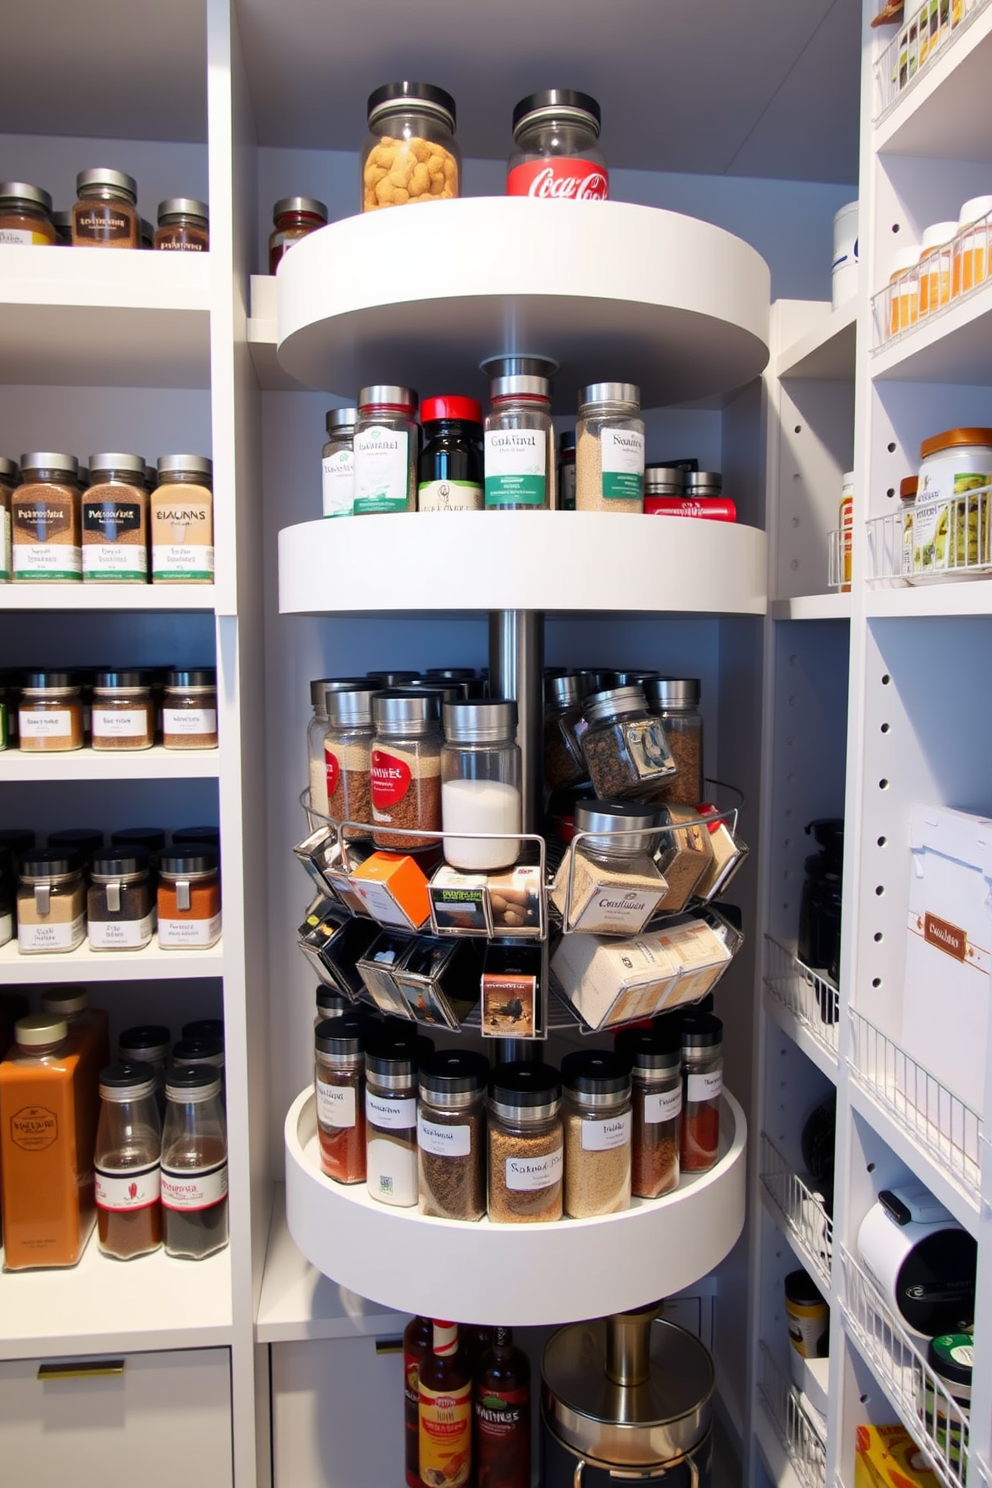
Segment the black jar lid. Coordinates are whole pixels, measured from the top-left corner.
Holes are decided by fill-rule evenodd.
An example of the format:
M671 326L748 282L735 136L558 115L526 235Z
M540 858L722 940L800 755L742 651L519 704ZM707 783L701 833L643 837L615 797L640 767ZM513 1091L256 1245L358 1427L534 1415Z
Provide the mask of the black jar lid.
M574 429L562 432L559 436L559 453L563 456L574 456L576 451L576 435Z
M817 844L828 853L839 857L843 855L845 822L843 818L821 818L810 821L805 828L805 833L812 836Z
M118 1100L126 1096L134 1098L153 1094L156 1086L155 1074L148 1064L136 1061L119 1061L101 1070L99 1076L100 1094Z
M36 835L33 830L9 828L0 830L0 844L10 850L16 858L20 858L28 850L34 848L36 841Z
M208 1018L191 1021L183 1025L181 1031L183 1039L194 1039L213 1038L223 1041L225 1025L223 1019Z
M551 117L565 112L582 115L598 136L601 124L601 110L599 104L592 96L576 90L564 89L544 89L528 95L518 102L514 108L512 119L514 133L535 114L544 113Z
M418 1036L416 1024L410 1023L408 1032L406 1026L396 1027L396 1020L392 1020L368 1035L366 1046L366 1060L368 1072L374 1075L415 1077L420 1066L434 1050L433 1042L425 1036Z
M444 1105L448 1098L477 1094L485 1089L490 1069L489 1062L485 1055L471 1051L453 1049L435 1052L424 1061L420 1070L420 1095Z
M449 93L436 85L407 81L401 81L380 86L369 95L367 107L368 122L371 127L376 117L396 111L398 105L408 104L414 112L427 111L447 120L452 131L456 123L456 103ZM421 107L413 109L414 104Z
M83 859L78 853L50 847L44 849L38 848L30 849L21 856L19 863L19 872L21 877L28 882L41 881L52 877L68 875L82 871Z
M804 1269L798 1269L787 1274L784 1280L784 1286L785 1294L788 1300L798 1305L813 1306L823 1303L824 1298L812 1279Z
M165 685L170 688L179 688L201 686L216 686L216 668L198 668L196 669L173 669L167 673Z
M23 673L20 680L20 685L26 689L45 690L51 688L67 688L79 686L78 679L74 673L66 670L36 670Z
M450 682L471 681L476 680L476 670L472 667L448 667L444 668L427 668L423 675L428 679Z
M530 1109L556 1105L561 1095L562 1084L559 1071L552 1065L537 1061L515 1061L498 1066L489 1079L489 1098L498 1106L525 1111Z
M165 845L166 834L162 828L137 827L114 832L111 836L111 845L122 848L139 847L150 853L159 852Z
M315 1028L315 1049L320 1053L352 1059L362 1052L368 1031L366 1022L357 1012L351 1011L340 1016L324 1019Z
M218 868L218 858L216 852L200 848L194 845L180 846L175 844L161 854L159 861L159 872L166 875L181 876L192 874L208 873Z
M371 671L366 674L368 679L379 683L381 688L389 689L403 686L411 682L420 681L421 673L410 670L381 671Z
M629 1061L634 1071L650 1075L679 1069L681 1062L681 1038L678 1026L673 1027L644 1029L630 1028L620 1030L615 1036L614 1047L617 1055Z
M219 1059L223 1063L224 1053L224 1044L222 1039L214 1037L194 1038L184 1037L175 1043L172 1050L172 1055L176 1064L185 1065L214 1062Z
M705 1012L691 1012L684 1015L681 1021L681 1042L683 1048L694 1048L717 1047L721 1045L723 1040L723 1021L714 1014Z
M194 846L211 849L219 854L220 842L220 829L215 826L194 826L173 831L172 836L172 843L174 847L184 847Z
M178 1101L198 1101L205 1100L220 1093L221 1083L219 1071L212 1064L195 1064L191 1065L176 1065L167 1071L165 1079L166 1096Z
M593 1050L572 1052L563 1058L561 1068L562 1085L566 1089L580 1094L597 1095L623 1095L629 1093L631 1082L630 1071L626 1061L621 1056L608 1051Z
M134 1056L142 1052L147 1056L151 1054L167 1054L171 1045L171 1031L166 1025L136 1025L122 1031L117 1042L119 1051L127 1050L128 1062L137 1062Z
M97 671L94 676L93 686L100 689L135 688L148 688L150 684L150 677L147 669L138 669L118 670Z
M149 859L147 851L139 847L128 852L114 851L99 851L90 859L90 873L99 877L114 878L147 872L149 865Z
M319 982L316 987L315 1001L317 1009L323 1016L324 1020L336 1020L350 1012L354 1005L350 999L337 989Z

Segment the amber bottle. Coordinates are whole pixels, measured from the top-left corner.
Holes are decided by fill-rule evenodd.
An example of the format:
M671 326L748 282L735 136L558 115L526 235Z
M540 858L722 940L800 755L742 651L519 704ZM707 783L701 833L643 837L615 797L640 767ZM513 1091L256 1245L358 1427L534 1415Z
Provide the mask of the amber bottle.
M427 1488L462 1488L471 1481L472 1456L472 1381L468 1359L459 1346L458 1324L435 1319L433 1325L433 1345L421 1363L419 1375L419 1460L420 1482Z
M479 1360L474 1386L474 1434L475 1488L529 1488L531 1477L531 1430L530 1367L528 1357L512 1343L512 1329L496 1327L492 1345Z
M414 1316L408 1324L403 1335L404 1395L404 1422L405 1480L409 1488L420 1488L419 1463L419 1374L420 1364L431 1348L433 1336L433 1325L429 1318Z

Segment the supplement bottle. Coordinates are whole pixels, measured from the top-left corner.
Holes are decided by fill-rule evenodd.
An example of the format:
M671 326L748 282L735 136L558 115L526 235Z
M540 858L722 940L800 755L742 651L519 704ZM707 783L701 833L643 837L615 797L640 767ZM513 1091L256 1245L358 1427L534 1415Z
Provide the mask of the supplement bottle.
M420 511L460 512L481 510L484 504L483 465L481 445L483 435L481 406L475 399L451 396L426 399L420 410L425 442L419 462L418 507Z

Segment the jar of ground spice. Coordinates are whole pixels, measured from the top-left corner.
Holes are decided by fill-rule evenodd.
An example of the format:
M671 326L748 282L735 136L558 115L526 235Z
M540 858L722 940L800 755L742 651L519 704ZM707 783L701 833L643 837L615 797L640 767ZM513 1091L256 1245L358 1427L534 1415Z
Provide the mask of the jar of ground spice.
M544 752L545 784L549 791L582 782L588 777L588 771L576 731L583 718L582 700L584 693L581 679L575 674L545 677Z
M683 1080L683 1111L680 1148L680 1163L683 1171L693 1172L707 1171L715 1165L718 1157L720 1121L720 1102L723 1083L723 1022L712 1013L688 1013L682 1018L681 1033Z
M628 1063L613 1052L583 1051L567 1055L562 1061L563 1111L565 1142L564 1209L569 1217L585 1218L628 1210L631 1197L631 1077Z
M623 1029L616 1035L615 1044L616 1053L630 1062L632 1078L632 1143L631 1166L633 1195L647 1199L657 1198L677 1188L680 1177L679 1154L682 1101L681 1040L677 1027L671 1031L659 1029Z
M18 736L22 752L66 752L82 749L84 742L83 709L81 690L72 673L60 671L40 671L24 673L18 710Z
M315 1097L322 1173L345 1185L366 1181L366 1148L364 1022L356 1012L347 1012L340 1016L320 1022L315 1029Z
M642 684L650 713L662 721L678 772L674 780L664 785L658 793L658 800L695 806L702 800L704 788L703 745L703 726L699 708L701 687L699 679L649 678Z
M92 858L90 866L90 882L87 899L88 938L93 950L139 950L151 943L154 926L155 899L151 883L147 854L139 848L124 852L118 849L107 853L100 852Z
M91 712L91 745L94 750L144 750L152 747L155 739L155 722L151 691L147 675L139 671L102 671L95 674Z
M328 207L320 200L303 196L294 196L278 200L273 206L273 219L274 229L269 238L269 274L275 274L277 266L287 250L302 238L328 224Z
M565 929L601 934L637 935L645 926L664 897L667 885L651 858L655 840L650 831L656 821L655 809L633 802L593 801L576 804L574 822L576 832L594 834L571 843L556 875L551 900L561 915Z
M386 1026L369 1036L366 1045L366 1082L367 1184L369 1194L380 1202L396 1207L414 1207L418 1201L417 1122L418 1064L433 1048L430 1040L417 1038L412 1024L409 1031Z
M209 246L208 205L195 199L173 198L159 202L157 217L158 226L153 239L153 248L159 250L190 252L208 252Z
M373 743L371 752L370 791L373 822L384 826L439 831L441 827L441 694L427 691L415 695L395 689L376 693L372 699ZM396 851L431 847L431 839L404 832L372 834L376 847Z
M136 207L137 187L135 180L125 173L103 167L80 172L76 177L77 201L73 208L72 246L92 246L117 249L137 249L140 245L140 222Z
M527 1061L501 1065L490 1078L488 1107L489 1167L488 1207L490 1220L496 1223L533 1223L561 1219L564 1164L563 1128L560 1115L561 1083L558 1071L550 1065Z
M42 189L24 182L1 182L0 187L0 246L46 246L55 244L56 236L52 213L53 203L50 194Z
M373 733L372 704L375 688L371 685L353 690L328 691L325 696L327 723L324 739L324 755L328 816L335 821L350 820L368 824L372 819L370 776ZM352 838L367 835L352 829L344 835Z
M676 774L676 768L661 721L649 715L643 690L638 686L609 688L591 695L584 701L584 716L588 724L581 741L590 776L598 797L605 799L650 795Z
M644 453L644 423L640 416L640 389L634 384L607 382L588 386L579 393L579 418L576 428L576 510L640 513L643 509Z
M117 1063L101 1071L99 1089L101 1104L94 1155L94 1171L99 1247L102 1253L118 1260L129 1260L159 1249L162 1237L160 1190L161 1125L154 1072L148 1064Z
M214 583L214 533L211 459L200 455L175 454L160 457L157 462L158 485L150 501L150 515L152 558L152 582L157 583Z
M0 456L0 583L10 582L12 577L11 528L11 498L20 478L19 468L16 461Z
M421 1066L419 1079L418 1142L420 1203L424 1214L460 1221L476 1221L486 1213L486 1165L485 1096L489 1067L486 1056L466 1051L448 1050L432 1054Z
M32 849L21 855L18 872L17 909L18 949L21 954L66 953L76 949L85 939L86 886L80 858L57 849Z
M215 853L199 848L181 848L174 845L160 855L157 895L158 942L161 949L206 949L216 944L221 934L221 906L218 861Z
M78 464L74 456L50 452L32 452L21 456L21 484L11 494L11 524L13 575L15 581L81 582L82 576L80 509L80 490L77 482Z
M82 556L84 581L106 581L143 584L148 583L148 499L144 484L145 467L143 458L125 453L90 455L90 485L82 499Z
M168 673L163 702L162 734L164 748L180 750L211 749L218 747L216 672L214 668L172 670Z

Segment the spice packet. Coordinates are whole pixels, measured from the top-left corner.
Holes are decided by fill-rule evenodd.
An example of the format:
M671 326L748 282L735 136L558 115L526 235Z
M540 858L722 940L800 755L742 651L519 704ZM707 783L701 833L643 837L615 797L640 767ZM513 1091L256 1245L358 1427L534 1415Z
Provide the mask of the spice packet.
M487 946L481 981L481 1033L486 1038L530 1038L546 1036L546 1020L544 1014L543 954L540 946L491 943Z
M597 1030L651 1015L670 1002L681 972L680 966L656 933L647 932L642 935L625 939L587 934L568 935L563 937L552 959L552 969L564 996L591 1029Z
M440 936L489 936L492 932L486 875L463 873L444 864L435 873L429 885L431 927L433 934Z
M417 931L429 919L430 903L427 878L413 857L374 851L351 875L350 884L368 913L382 925Z
M336 982L325 966L322 955L324 949L347 921L347 913L337 900L324 897L315 900L298 932L298 943L319 978L325 985L336 986Z
M385 930L378 935L365 954L358 959L356 965L365 987L374 1004L384 1013L409 1019L410 1013L405 999L394 979L395 968L408 949L411 941L410 935L391 930Z
M528 937L544 938L546 931L546 898L540 867L536 865L518 865L504 872L486 875L486 882L489 904L490 934L495 937L519 938Z
M482 952L477 942L419 936L413 940L393 973L394 982L406 1000L410 1015L418 1021L455 1030L459 1029L479 1001Z

